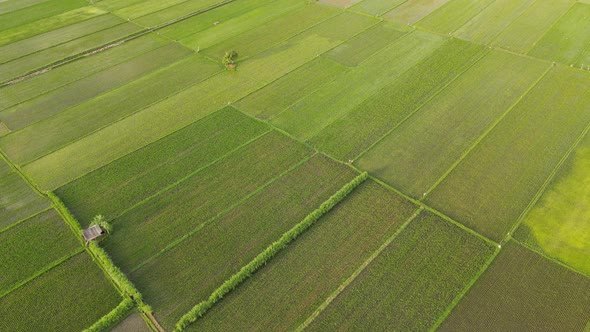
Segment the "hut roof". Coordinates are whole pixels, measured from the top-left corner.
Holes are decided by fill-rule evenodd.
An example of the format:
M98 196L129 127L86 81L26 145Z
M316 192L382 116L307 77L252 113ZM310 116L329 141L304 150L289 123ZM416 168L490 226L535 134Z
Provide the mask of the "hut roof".
M93 225L88 228L83 230L82 234L85 240L87 241L91 241L104 234L104 232L99 225Z

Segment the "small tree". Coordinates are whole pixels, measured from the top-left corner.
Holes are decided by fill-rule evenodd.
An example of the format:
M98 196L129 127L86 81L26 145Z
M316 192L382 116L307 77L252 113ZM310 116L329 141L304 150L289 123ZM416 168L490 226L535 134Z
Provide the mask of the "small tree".
M231 69L235 68L235 60L237 59L238 55L236 51L232 50L230 51L226 51L222 59L222 62L226 68Z
M108 222L105 219L103 215L96 215L93 219L91 223L91 225L97 225L107 232L109 235L112 231L112 225Z

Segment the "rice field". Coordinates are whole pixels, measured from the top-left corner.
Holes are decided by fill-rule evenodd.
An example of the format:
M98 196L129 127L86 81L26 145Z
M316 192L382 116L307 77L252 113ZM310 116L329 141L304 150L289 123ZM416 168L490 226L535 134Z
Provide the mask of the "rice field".
M590 1L584 0L101 0L0 0L0 271L0 331L187 331L476 330L587 331L590 326L590 285L587 169L590 156L590 36ZM113 229L86 246L81 232L100 214ZM233 50L238 58L226 58Z

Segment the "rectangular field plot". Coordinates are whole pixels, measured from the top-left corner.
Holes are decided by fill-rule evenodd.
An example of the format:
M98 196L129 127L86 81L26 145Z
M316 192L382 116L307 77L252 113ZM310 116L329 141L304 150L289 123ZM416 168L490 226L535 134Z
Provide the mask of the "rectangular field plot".
M24 24L5 30L0 33L0 45L6 45L21 40L37 35L73 24L98 16L109 13L106 11L92 6L88 6L65 12L61 14L49 17L36 21Z
M397 40L385 49L361 64L318 90L287 109L271 120L273 124L302 139L308 139L372 95L382 87L388 84L408 69L433 52L444 43L444 39L437 36L416 31Z
M343 12L317 25L288 40L284 43L257 55L241 64L239 71L258 81L262 82L269 83L292 71L345 41L380 22L375 18L369 17L349 12Z
M87 173L159 139L200 119L233 101L237 100L257 89L259 85L236 72L224 72L199 83L175 95L127 117L28 164L24 168L42 188L51 189L59 187ZM63 167L64 161L68 161L68 167ZM121 141L123 133L126 140Z
M161 190L199 169L208 165L271 129L268 126L253 120L228 107L217 112L139 150L121 158L55 191L55 192L85 227L95 215L102 214L108 219L116 218L123 212Z
M585 331L586 325L590 318L590 279L548 260L537 254L513 242L509 242L488 269L479 279L439 328L440 331L480 331L484 330L503 331Z
M0 112L0 121L4 122L12 131L17 130L58 113L63 110L130 82L143 76L161 67L166 66L187 56L193 52L177 44L170 44L89 76L7 109Z
M587 106L590 101L590 95L586 93L590 78L586 73L574 70L554 67L476 147L434 190L426 199L428 203L456 220L465 224L491 239L501 240L511 228L557 165L580 136L590 121L590 111Z
M468 0L451 0L416 23L416 25L427 30L445 34L451 34L473 18L495 1L496 0L482 0L478 1Z
M0 63L2 63L36 52L79 38L92 33L118 25L125 21L113 15L102 15L88 20L42 34L23 40L0 47Z
M273 131L261 137L211 165L192 174L181 182L146 200L121 216L114 220L116 230L104 245L112 256L115 263L127 272L145 260L153 256L173 242L197 228L251 194L274 179L303 161L311 154L310 150L283 135Z
M413 24L433 11L442 6L450 0L409 0L383 15L384 18L389 19L402 24Z
M47 0L22 0L10 1L4 0L0 2L0 14L5 14L11 12L28 7L44 2L49 1Z
M15 222L37 213L51 206L49 200L42 197L32 190L22 178L16 173L9 173L0 177L0 230L10 225Z
M333 122L310 140L312 144L333 157L345 161L354 159L423 104L441 89L485 54L486 49L482 46L456 39L452 39L436 50L433 54L414 66L370 97L356 106L345 116Z
M89 2L82 0L49 0L51 1L42 2L32 6L0 15L0 31L6 30L12 28L38 20L55 15L87 5Z
M131 274L131 278L140 289L148 302L153 306L157 317L167 328L172 328L177 320L196 304L206 299L213 291L288 230L304 219L306 215L315 209L356 175L353 170L320 155L316 156L277 180L235 208L218 218L160 256L152 260Z
M580 32L590 30L590 4L576 3L566 14L559 19L555 25L538 41L533 49L528 54L533 56L551 60L568 65L576 63L576 60L583 55L585 50L590 46L590 34Z
M238 16L229 18L228 20L221 22L214 26L212 21L207 29L197 32L179 40L179 42L188 47L194 49L205 49L220 42L239 35L249 30L260 26L276 18L291 12L306 5L304 1L294 0L278 0L263 4ZM195 17L198 21L199 16Z
M51 209L36 215L0 233L0 270L0 294L4 294L18 284L48 268L77 251L81 251L82 247L70 229L57 213Z
M553 1L537 1L530 6L522 15L514 20L491 44L497 46L520 53L527 53L535 44L575 2L575 0L555 0Z
M430 213L422 213L407 226L398 236L313 322L305 331L358 331L362 330L385 331L425 331L431 329L438 318L486 264L494 250L493 246Z
M50 71L38 76L32 77L20 82L6 86L0 88L3 97L0 101L0 110L13 106L65 85L136 57L142 54L163 46L169 42L165 38L155 35L150 34L127 42L120 45L98 53L88 57L84 57L68 64L55 68Z
M454 33L457 37L484 44L488 44L506 28L512 21L520 16L530 6L536 1L534 0L497 0L488 6L472 19Z
M189 331L207 331L211 330L236 331L255 331L264 330L281 331L294 330L345 280L387 239L392 236L399 227L416 210L415 206L390 192L372 181L367 180L286 249L275 257L263 268L219 302L202 318L189 327Z
M189 0L150 14L134 19L133 22L141 26L148 27L153 27L173 20L178 18L195 12L202 11L209 7L221 2L223 0Z
M85 252L71 258L0 299L0 329L8 331L80 331L90 326L120 303L121 297L99 268L93 262Z
M221 71L221 65L213 63L199 56L195 55L154 72L128 84L63 111L58 114L35 123L0 139L0 146L16 164L25 164L90 134L100 129L137 112L161 100L171 96ZM51 74L47 73L39 77Z
M324 57L319 57L296 69L284 76L247 96L236 103L235 106L241 110L259 118L267 119L279 113L319 88L324 84L338 77L348 70L347 68L333 61L325 59Z
M524 219L514 236L519 240L539 250L590 276L590 211L588 207L590 203L590 175L588 171L590 167L590 135L587 134L560 168L543 194Z
M224 5L207 11L198 15L173 24L158 30L160 34L175 40L181 39L195 33L214 27L214 23L217 22L220 24L254 9L275 0L235 0Z
M140 28L130 23L125 23L68 42L28 55L0 65L0 81L5 81L41 68L41 67L49 65L54 62L90 49L101 46L109 42L137 32Z
M323 56L347 66L356 66L371 56L384 48L392 42L408 32L395 29L395 25L386 22L379 24L352 38L335 48L324 54Z
M149 0L136 3L128 3L129 5L117 10L113 11L114 14L129 20L132 20L149 14L155 12L162 10L180 3L187 1L187 0Z
M515 56L507 53L492 51L414 114L359 159L358 167L372 172L387 183L416 198L421 198L484 133L540 78L550 65L538 61Z
M351 10L356 11L370 15L379 16L406 2L408 0L363 0L351 7Z
M236 50L239 56L239 62L264 51L302 32L339 13L337 9L331 7L318 5L309 5L302 8L290 12L256 28L252 29L214 45L204 50L203 53L214 59L221 59L227 50Z

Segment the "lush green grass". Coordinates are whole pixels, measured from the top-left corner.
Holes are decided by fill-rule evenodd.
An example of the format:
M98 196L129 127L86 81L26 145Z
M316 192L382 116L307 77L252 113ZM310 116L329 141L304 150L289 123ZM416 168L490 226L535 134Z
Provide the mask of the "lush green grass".
M91 134L65 147L24 166L24 168L43 189L51 189L59 187L82 175L87 173L159 139L209 114L233 101L237 100L255 90L258 85L237 72L225 72L197 84L167 99L129 116L109 126ZM121 142L121 135L125 135L125 140ZM64 161L69 162L65 168ZM47 173L48 168L53 171Z
M0 101L0 110L2 110L40 95L105 69L126 61L169 43L165 38L150 34L133 40L109 49L53 69L41 75L29 78L21 82L0 88L0 92L4 96Z
M438 318L486 264L494 251L494 246L430 213L422 213L405 228L400 234L356 279L313 322L306 330L315 331L371 330L376 331L426 331L433 327Z
M140 28L133 24L129 23L124 23L65 43L28 55L0 65L0 80L3 81L20 76L62 59L102 45L114 40L120 38L138 31Z
M202 318L189 327L188 331L219 330L235 330L244 331L271 330L278 331L293 330L300 324L347 278L414 212L415 206L388 191L374 182L368 180L354 191L330 212L318 221L310 230L303 234L284 251L280 253L267 265L218 303Z
M166 327L172 328L177 320L196 304L206 299L218 287L274 241L300 221L308 214L354 177L356 173L346 166L340 165L319 154L315 157L279 179L238 206L188 238L172 249L131 274L131 276Z
M450 0L409 0L383 15L384 18L390 19L403 24L413 24L433 11L444 5L444 4Z
M389 22L385 22L375 26L360 34L352 38L335 48L324 54L325 57L350 67L359 65L360 63L381 50L394 41L408 32L397 30L395 25Z
M580 31L590 31L590 4L576 3L566 14L559 19L555 25L538 41L533 49L528 54L538 57L552 60L569 65L575 63L578 58L582 53L590 44L590 35L585 33L580 33Z
M143 0L101 0L95 3L96 6L104 9L110 12L127 7L134 5L141 2L146 2Z
M236 50L239 55L238 59L240 62L246 59L264 51L282 42L339 13L337 9L331 7L319 5L309 5L302 8L290 12L271 21L214 45L206 49L203 53L213 59L221 59L227 50Z
M484 47L456 39L453 39L443 45L428 57L379 90L372 96L356 106L345 116L333 122L310 140L311 143L335 158L346 161L354 159L393 128L463 71L485 54Z
M17 173L9 173L0 177L0 230L19 220L26 218L47 208L50 206L50 202L33 191L23 180Z
M348 70L344 66L323 57L319 57L300 67L242 99L235 104L237 108L250 114L263 119L267 119L279 113L296 102L319 88L324 84L341 75Z
M211 28L215 22L224 22L241 15L274 0L235 0L227 4L190 18L166 27L159 30L160 33L172 39L177 40L195 33Z
M479 138L491 126L536 82L549 67L546 63L516 56L502 52L492 51L403 123L360 158L358 165L363 169L369 170L389 184L416 198L421 198L447 171Z
M196 55L159 70L121 87L71 108L63 111L56 115L22 129L7 136L0 138L0 146L16 163L23 164L56 150L97 130L141 110L146 107L172 95L215 74L221 70L221 65L214 64ZM22 141L31 142L23 146Z
M590 276L590 211L587 206L590 202L590 175L588 171L590 167L590 135L586 135L585 139L582 141L561 167L539 200L524 219L522 224L515 233L516 238L534 247Z
M357 11L363 13L372 15L379 16L387 12L405 2L407 0L363 0L351 7L351 10Z
M2 31L0 35L0 45L4 45L28 38L36 35L83 21L107 13L107 11L92 6L88 6L66 12L59 15L48 17L31 23L23 24L13 28Z
M0 14L3 14L18 10L24 8L28 7L44 2L49 1L47 0L27 0L9 1L5 0L2 2L0 2Z
M54 210L49 210L28 219L9 229L0 233L0 269L2 273L0 277L0 294L4 294L8 290L46 268L50 267L57 261L81 249L81 245L66 224Z
M2 177L11 173L12 171L12 170L8 164L2 160L0 163L0 177Z
M496 0L482 0L478 1L468 0L451 0L416 23L417 26L432 31L445 34L450 34L458 29L478 14Z
M575 2L575 0L555 0L553 1L537 1L530 6L524 13L513 21L491 44L497 46L520 53L527 53L535 44Z
M488 44L497 36L513 21L525 12L527 9L536 0L497 0L488 6L472 19L454 33L458 37L479 43Z
M385 49L353 69L318 90L287 109L271 120L273 124L303 139L309 139L331 123L341 117L375 93L382 87L388 84L411 67L428 56L445 42L441 37L416 31L392 43Z
M89 2L82 0L49 0L51 1L42 2L32 6L1 15L0 16L0 31L6 30L21 25L33 22L45 18L49 17L87 5Z
M197 170L217 160L242 145L269 130L268 126L247 117L227 107L137 151L113 162L55 191L55 192L75 215L82 225L86 226L95 215L101 214L110 219L117 217L120 213Z
M131 20L147 15L151 13L159 11L183 2L188 0L148 0L143 2L134 3L134 1L127 6L123 8L113 11L115 15Z
M590 122L590 111L586 106L590 101L590 95L586 93L590 79L585 72L554 67L539 83L476 147L444 180L427 198L427 202L453 218L471 227L482 234L495 240L502 240L528 205L556 166Z
M165 46L146 53L122 63L86 77L7 109L0 112L0 121L4 122L12 131L17 130L54 115L68 108L137 79L157 69L171 64L191 54L190 50L174 43Z
M102 15L88 20L55 30L23 40L0 47L0 64L22 56L43 50L68 41L76 39L95 32L115 26L124 22L123 20L113 15Z
M115 231L105 244L115 263L125 271L129 271L173 242L243 199L268 182L297 164L310 155L310 151L292 140L276 132L271 132L209 166L200 170L172 188L163 191L119 217L115 221Z
M276 18L291 12L306 5L305 1L297 0L276 0L271 2L262 4L240 15L229 18L225 21L216 21L220 24L214 25L211 21L208 29L202 30L181 39L180 42L184 45L196 50L207 48L228 39L239 35L249 30L257 27Z
M46 273L0 299L0 329L7 331L79 331L88 327L119 304L121 298L115 289L106 279L103 273L92 261L86 253L81 253L69 259Z
M479 331L483 330L504 331L584 331L590 316L590 280L585 277L540 256L513 242L509 242L492 264L443 323L439 331Z
M181 3L136 19L133 22L145 27L153 27L162 24L180 17L194 12L201 11L222 1L220 0L190 0Z

